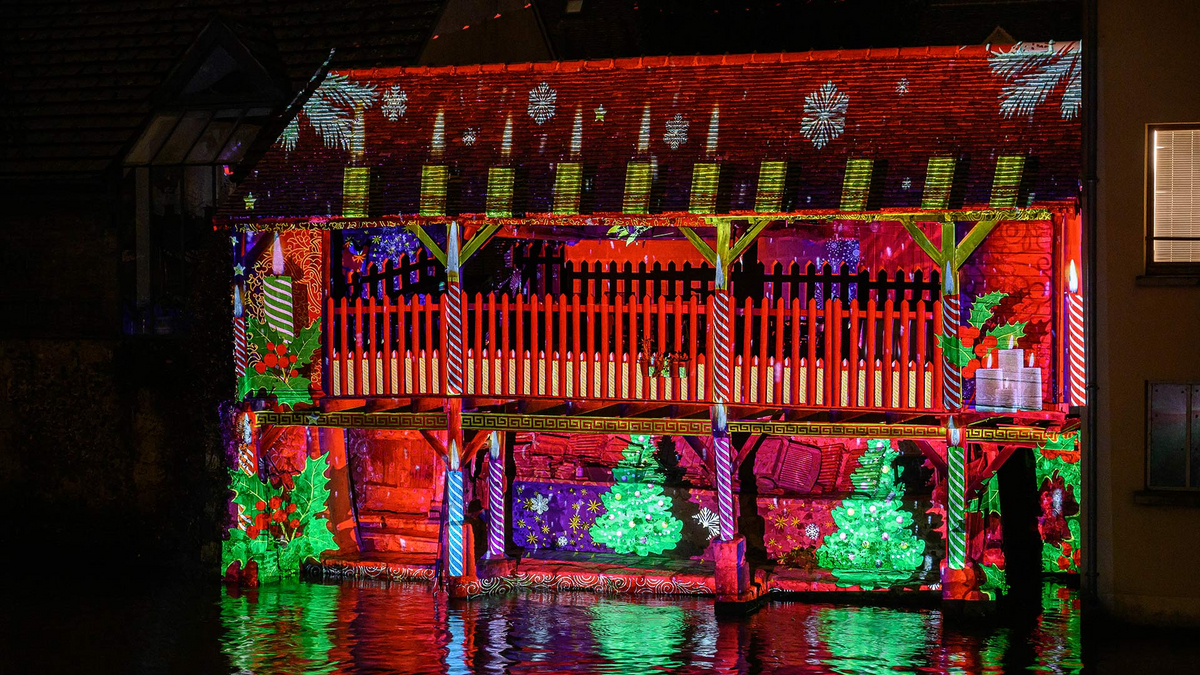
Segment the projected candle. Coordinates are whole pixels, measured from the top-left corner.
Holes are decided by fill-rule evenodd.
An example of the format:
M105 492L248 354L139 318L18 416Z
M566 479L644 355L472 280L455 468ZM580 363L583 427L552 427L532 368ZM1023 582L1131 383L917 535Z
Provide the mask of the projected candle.
M247 346L246 323L244 316L244 310L239 286L235 286L234 293L234 352L236 375L240 377L245 375L247 368Z
M289 339L294 336L294 313L292 291L292 278L288 276L283 276L284 263L280 240L277 234L273 246L272 268L273 276L266 276L263 281L264 295L264 311L267 325L276 330Z
M1067 302L1070 369L1070 387L1069 392L1071 405L1086 405L1086 373L1083 306L1082 296L1078 291L1078 278L1075 263L1072 259L1068 273L1068 291L1066 295Z

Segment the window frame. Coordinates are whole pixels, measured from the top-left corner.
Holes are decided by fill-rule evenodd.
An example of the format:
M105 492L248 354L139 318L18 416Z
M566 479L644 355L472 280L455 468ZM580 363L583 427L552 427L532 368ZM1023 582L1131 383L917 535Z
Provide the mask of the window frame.
M1192 418L1200 407L1200 397L1193 396L1192 390L1200 385L1200 381L1187 380L1179 381L1147 380L1145 387L1145 415L1144 488L1147 492L1159 493L1163 492L1200 494L1200 481L1193 487L1191 481L1193 472L1200 471L1200 467L1192 467ZM1157 486L1151 484L1151 471L1152 425L1151 416L1153 408L1152 400L1153 388L1157 385L1184 386L1187 391L1187 412L1185 422L1184 449L1184 467L1183 486Z
M1149 276L1200 277L1200 261L1192 262L1157 262L1154 257L1154 241L1159 240L1183 240L1200 242L1200 238L1156 237L1154 233L1155 169L1154 157L1155 153L1155 132L1162 130L1174 131L1189 130L1200 132L1200 121L1187 123L1155 123L1146 125L1144 160L1145 182L1144 208L1145 220L1145 238L1144 242L1145 274Z

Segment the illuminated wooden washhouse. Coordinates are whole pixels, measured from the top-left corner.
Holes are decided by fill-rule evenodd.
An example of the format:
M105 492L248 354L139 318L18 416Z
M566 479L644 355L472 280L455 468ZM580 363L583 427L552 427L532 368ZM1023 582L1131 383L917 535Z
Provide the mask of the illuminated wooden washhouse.
M229 420L235 456L226 574L247 584L299 573L436 580L461 597L525 588L704 594L732 604L784 591L938 592L951 601L993 599L1007 588L997 470L1014 455L1028 459L1045 570L1075 573L1079 564L1077 408L1084 404L1079 229L1079 44L1035 44L333 72L294 111L290 123L217 217L233 244L234 345L239 387Z

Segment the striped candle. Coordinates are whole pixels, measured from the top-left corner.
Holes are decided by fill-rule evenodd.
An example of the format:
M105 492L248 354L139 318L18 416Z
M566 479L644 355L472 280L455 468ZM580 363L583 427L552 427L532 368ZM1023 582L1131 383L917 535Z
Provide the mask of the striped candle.
M283 276L284 260L279 234L276 234L273 245L272 260L273 276L265 276L263 280L264 288L264 311L267 325L289 339L294 336L294 306L292 292L292 277Z
M955 365L947 358L943 357L943 377L944 405L947 410L953 410L961 408L963 399L961 369ZM960 325L960 309L959 298L957 294L943 296L943 324L946 337L957 337L958 329Z
M491 432L489 439L490 448L488 472L488 500L489 512L488 535L488 559L504 558L505 554L504 540L505 522L504 499L504 463L503 452L496 432Z
M721 541L732 541L736 528L732 483L733 455L727 425L727 415L724 403L717 403L712 410L712 423L714 446L714 463L716 471L716 484L720 532Z
M246 324L241 296L240 287L235 285L234 294L234 353L236 376L241 377L246 374L248 363Z
M287 276L266 276L264 280L264 311L267 325L289 339L294 336L294 324L292 286L292 278Z
M1074 261L1071 261L1068 274L1068 290L1067 294L1070 377L1069 401L1070 405L1081 406L1086 404L1086 356L1084 325L1083 300L1078 290L1078 277Z
M460 284L456 282L451 282L445 298L445 316L447 336L447 394L452 395L460 395L464 392L463 351L463 304L464 300Z
M947 502L947 541L948 551L947 564L950 569L964 569L966 561L965 494L966 490L965 449L957 446L948 446L947 451L948 475Z
M448 470L447 475L449 485L448 492L448 504L449 510L447 539L448 559L448 574L453 577L460 577L465 575L464 562L464 551L463 530L464 518L463 495L463 472L458 470Z
M719 403L728 403L732 397L732 357L731 352L733 344L732 328L732 302L729 292L724 289L718 289L714 296L713 339L714 399Z

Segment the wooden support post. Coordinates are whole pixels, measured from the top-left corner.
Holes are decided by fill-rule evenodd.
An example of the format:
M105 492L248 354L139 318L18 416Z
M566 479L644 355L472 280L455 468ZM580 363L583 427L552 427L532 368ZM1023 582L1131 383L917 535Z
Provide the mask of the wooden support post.
M350 469L345 439L346 430L332 427L310 428L305 429L309 435L310 446L316 441L321 452L326 453L329 466L329 487L330 493L327 503L330 523L339 554L360 552L360 538L353 503L354 498L350 477Z

